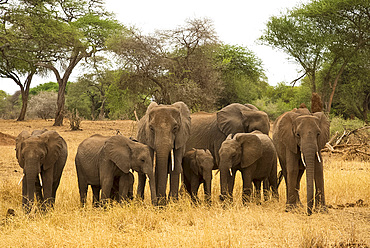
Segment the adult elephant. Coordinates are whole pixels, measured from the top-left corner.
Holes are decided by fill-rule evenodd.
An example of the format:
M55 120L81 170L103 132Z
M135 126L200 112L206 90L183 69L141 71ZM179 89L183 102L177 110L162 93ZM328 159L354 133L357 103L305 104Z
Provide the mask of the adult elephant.
M138 141L143 143L149 146L155 169L156 189L158 200L158 204L164 205L167 199L166 195L167 179L168 174L170 174L170 189L169 198L178 199L179 181L179 176L182 170L182 159L185 152L185 145L188 139L190 132L190 112L186 104L182 102L177 102L171 105L162 105L152 102L148 107L146 113L141 119L138 124L138 132L137 137ZM139 175L138 182L138 197L144 198L145 179L145 175Z
M286 191L287 195L286 210L289 211L301 203L299 198L300 180L306 168L307 194L307 211L308 215L312 214L314 198L314 182L316 187L315 198L315 204L316 208L322 207L325 211L325 199L324 188L323 165L320 150L324 147L329 138L329 129L330 125L327 117L321 112L312 114L305 108L300 108L285 113L278 117L274 124L273 133L273 141L277 151L284 178L286 183Z
M88 185L91 185L94 197L92 202L96 205L100 198L100 189L101 191L101 198L103 202L111 198L118 200L130 198L129 192L133 184L133 176L130 170L133 170L148 176L151 190L152 203L156 205L155 183L151 158L148 146L138 142L133 141L128 138L121 135L111 136L104 136L97 134L86 139L79 145L75 160L81 204L82 206L85 205Z
M42 206L43 210L47 206L53 207L55 202L56 192L59 185L61 176L66 162L68 152L65 140L55 131L39 130L35 130L31 135L28 131L24 131L19 134L16 139L16 156L24 174L22 186L22 205L26 212L30 211L34 201L35 193L39 202L43 202Z
M192 121L190 136L186 146L187 151L193 148L210 150L215 160L215 165L214 169L218 169L219 159L219 150L223 141L224 141L229 134L244 133L252 132L258 130L265 134L268 134L270 128L269 119L266 113L257 109L254 105L234 103L227 106L215 113L204 113L206 112L195 113L191 115L191 123Z

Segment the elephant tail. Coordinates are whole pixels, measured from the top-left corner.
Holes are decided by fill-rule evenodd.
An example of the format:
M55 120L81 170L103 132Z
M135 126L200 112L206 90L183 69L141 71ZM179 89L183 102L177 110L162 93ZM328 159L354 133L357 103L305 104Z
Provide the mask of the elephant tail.
M277 188L278 190L279 186L283 179L283 174L282 170L280 170L277 177Z

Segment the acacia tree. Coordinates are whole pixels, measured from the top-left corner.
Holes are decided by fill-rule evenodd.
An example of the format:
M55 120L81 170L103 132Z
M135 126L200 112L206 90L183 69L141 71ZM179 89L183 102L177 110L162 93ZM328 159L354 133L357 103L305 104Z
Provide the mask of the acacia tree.
M303 69L303 74L298 78L292 81L293 85L299 80L307 75L310 80L311 90L312 92L316 92L316 74L322 64L324 54L326 50L325 44L327 39L311 20L301 15L297 15L292 11L288 11L288 13L279 17L274 16L270 18L267 24L267 27L264 31L264 35L259 39L262 43L273 47L283 51L295 60Z
M17 121L23 121L25 117L28 103L29 91L33 76L39 71L34 64L35 60L42 57L40 51L35 48L35 43L30 39L30 35L34 35L38 25L32 26L28 24L32 20L37 23L38 16L32 15L27 15L15 5L9 4L8 5L6 0L0 7L0 55L0 77L4 78L8 78L14 81L20 88L20 92L22 100L22 106Z
M57 109L54 126L59 126L63 124L63 113L65 102L65 91L68 80L72 72L82 59L92 57L98 52L106 49L105 42L107 38L122 27L117 21L113 19L111 14L106 11L103 6L103 1L99 0L87 0L83 1L75 0L48 0L53 4L44 4L44 7L48 10L48 14L45 18L57 21L62 30L57 35L71 29L70 34L66 40L56 37L49 41L55 46L60 48L49 53L49 59L46 61L39 61L36 65L49 69L53 72L59 85L57 105ZM40 44L44 44L43 37L44 33L40 34L41 39L39 40Z
M281 17L272 17L268 23L265 31L265 35L260 38L264 43L285 51L290 56L294 58L302 67L310 79L312 92L316 92L316 72L321 69L323 64L329 64L329 68L324 79L325 83L329 85L331 91L327 106L327 111L330 112L331 106L336 88L341 75L352 58L360 51L365 49L369 49L369 29L370 7L368 1L364 0L316 0L308 3L288 12L288 14ZM302 63L307 60L310 63Z
M357 54L363 50L368 54L370 37L370 3L366 0L321 0L313 1L305 5L300 9L295 12L299 15L303 15L316 23L316 26L327 39L326 47L329 52L325 59L330 65L327 74L324 78L326 84L329 84L331 91L327 111L330 112L333 99L339 80L346 67Z
M143 35L136 30L128 30L124 33L110 41L110 48L122 58L124 70L132 72L135 79L135 88L139 82L145 90L140 92L147 92L144 96L154 97L157 102L165 104L169 104L180 100L185 102L190 108L195 109L203 108L205 110L214 108L215 103L217 99L217 95L221 88L220 74L215 68L213 57L213 53L219 45L212 23L209 19L196 19L192 20L187 20L185 25L171 30L159 31L151 35ZM130 81L123 82L126 88Z

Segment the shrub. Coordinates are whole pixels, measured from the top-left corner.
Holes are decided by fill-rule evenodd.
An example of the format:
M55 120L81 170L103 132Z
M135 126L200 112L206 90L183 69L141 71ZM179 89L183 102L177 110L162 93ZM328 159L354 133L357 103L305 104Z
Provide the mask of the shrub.
M40 93L34 96L29 100L27 116L31 118L41 118L43 119L54 118L57 108L57 94L56 92L48 91L41 91Z

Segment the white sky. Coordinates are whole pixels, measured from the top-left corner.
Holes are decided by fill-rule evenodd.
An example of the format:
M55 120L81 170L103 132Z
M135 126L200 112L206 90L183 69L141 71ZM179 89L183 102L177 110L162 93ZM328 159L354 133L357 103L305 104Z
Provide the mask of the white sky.
M164 0L133 0L129 1L113 0L106 0L106 6L108 10L114 12L118 20L125 25L135 26L141 30L146 34L152 33L156 30L172 29L185 24L185 20L189 18L201 18L206 17L212 20L214 24L215 30L220 40L226 44L244 46L248 47L251 50L261 59L270 85L275 85L281 81L290 82L299 76L299 67L293 62L288 60L287 55L269 47L257 44L256 40L261 36L263 31L270 16L277 15L307 0L256 0L252 1L244 0L228 0L224 1L212 0L188 0L184 1ZM12 94L20 88L11 80L0 78L0 89ZM49 72L49 76L44 78L34 77L31 87L51 81L56 82L54 75ZM73 81L83 72L75 70L69 80Z

